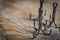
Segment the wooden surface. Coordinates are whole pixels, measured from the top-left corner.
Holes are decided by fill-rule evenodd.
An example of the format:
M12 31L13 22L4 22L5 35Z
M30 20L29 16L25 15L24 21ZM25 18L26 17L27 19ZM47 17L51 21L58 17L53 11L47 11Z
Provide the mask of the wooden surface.
M1 36L0 34L1 37L0 38L2 40L7 38L7 40L32 40L34 39L30 39L34 36L32 36L34 31L33 26L33 22L29 20L29 15L31 12L33 16L31 17L36 18L38 15L39 2L27 1L22 1L20 2L13 3L7 2L2 2L4 3L0 5L0 9L1 7L0 12L0 24L2 24L2 28L0 30L0 33L4 35L5 36ZM52 35L48 36L42 35L36 36L38 37L34 40L54 40L57 39L55 40L59 39L60 35L59 30L55 28L51 28L53 29ZM46 3L44 3L44 9L48 10L47 11L47 15L46 19L50 19L49 18L48 16L52 13L52 4ZM57 12L56 17L56 21L57 25L60 25L60 21L59 23L60 19L60 9L58 5L57 11L56 14ZM38 23L36 21L36 27L38 27ZM1 31L1 30L3 30L3 34ZM60 5L60 4L59 3L59 5Z

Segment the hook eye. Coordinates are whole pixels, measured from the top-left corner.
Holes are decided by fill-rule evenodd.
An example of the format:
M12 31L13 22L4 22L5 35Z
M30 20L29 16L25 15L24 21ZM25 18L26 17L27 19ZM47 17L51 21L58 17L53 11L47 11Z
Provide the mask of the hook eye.
M40 0L40 2L44 2L44 0Z
M58 5L57 1L56 3L55 1L53 4L53 8L54 6L56 8Z

